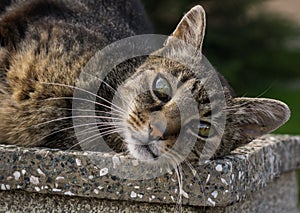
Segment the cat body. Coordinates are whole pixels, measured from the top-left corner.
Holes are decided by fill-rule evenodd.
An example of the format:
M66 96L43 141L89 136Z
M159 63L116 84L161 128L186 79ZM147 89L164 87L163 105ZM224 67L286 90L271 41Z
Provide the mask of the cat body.
M122 113L117 113L120 120L115 131L104 136L110 147L116 151L127 151L134 157L141 160L153 160L169 152L175 159L180 158L180 151L186 148L192 134L196 139L188 158L190 160L200 158L205 144L215 137L219 141L210 157L220 157L262 135L275 129L287 121L290 113L288 108L284 103L269 99L237 98L224 78L214 70L202 53L206 22L204 9L200 6L195 6L184 16L171 36L169 36L162 48L146 58L128 60L116 67L106 79L96 95L101 106L96 108L100 122L99 131L113 127L111 119L104 118L113 107L106 102L110 102L121 84L122 105L117 106ZM1 143L32 147L38 146L63 149L80 148L72 126L72 99L76 82L85 65L96 52L115 41L127 37L151 32L151 27L139 2L134 0L130 1L121 0L115 1L35 1L5 1L0 4L0 39L1 43L0 56L1 65L0 70L1 79L0 86L0 130L0 139ZM219 123L213 120L213 109L211 97L220 95L224 98L224 108L216 98L215 108L224 115L224 128L219 127ZM206 86L197 74L215 72L222 88L217 87L217 81ZM192 113L191 102L196 103L196 113L182 118L180 107ZM195 67L194 72L173 58L184 56L187 62ZM178 141L181 130L187 133ZM141 87L147 91L140 94ZM191 52L185 45L193 47ZM168 57L156 56L158 53ZM207 94L210 89L212 94Z
M74 132L71 128L58 134L51 133L72 126L72 119L53 122L46 125L38 125L53 119L72 116L72 99L74 89L66 87L50 85L45 83L58 83L66 85L74 85L85 64L98 50L115 41L132 35L151 32L151 26L139 2L134 0L130 1L125 0L115 1L54 1L32 0L28 1L4 1L0 3L2 13L0 19L0 39L1 43L0 56L0 74L1 78L0 89L1 108L0 113L0 141L9 144L15 144L23 146L43 146L67 149L75 143ZM59 97L71 97L68 99L51 99Z

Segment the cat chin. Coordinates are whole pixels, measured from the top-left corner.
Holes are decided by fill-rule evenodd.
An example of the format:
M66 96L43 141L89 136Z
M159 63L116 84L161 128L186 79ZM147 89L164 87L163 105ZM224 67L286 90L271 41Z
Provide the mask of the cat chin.
M127 149L132 156L137 159L143 161L153 161L163 154L161 152L160 150L156 144L150 144L144 145L146 144L141 144L140 142L132 141L132 143L127 143Z

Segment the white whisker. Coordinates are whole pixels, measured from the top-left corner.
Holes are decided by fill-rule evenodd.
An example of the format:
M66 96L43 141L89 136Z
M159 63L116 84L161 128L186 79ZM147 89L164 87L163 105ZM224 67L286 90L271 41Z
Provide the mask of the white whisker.
M99 122L95 123L90 123L78 125L72 126L65 128L52 132L49 134L45 136L40 139L41 141L46 138L52 135L54 135L58 133L62 132L76 128L88 126L93 125L98 125L95 127L91 127L94 128L98 128L102 126L110 126L114 128L115 128L115 123ZM87 130L83 130L76 133L76 135L81 132L85 131ZM64 139L67 139L72 138L70 137L66 138ZM74 137L76 136L71 136ZM91 129L90 127L89 129Z
M122 115L126 113L127 112L123 110L121 111L111 107L112 106L104 105L104 104L93 101L87 99L72 97L58 97L54 98L49 98L42 101L51 100L76 100L83 101L95 104L96 105L98 105L106 108L116 112L120 113L120 115Z
M86 141L92 138L93 137L98 136L102 136L100 137L105 136L109 134L118 133L119 133L120 130L125 130L122 128L116 128L108 130L107 130L103 132L99 132L99 134L94 135L87 138L80 142L82 142Z
M123 100L127 106L132 110L133 110L130 105L127 101L124 101L124 99L121 95L120 92L115 89L110 85L108 83L101 79L96 76L94 76L86 72L82 72L85 74L90 75L90 76L95 78L100 81L113 90L118 97L121 98L122 102Z
M102 132L100 131L104 131L116 129L116 127L114 126L109 126L111 127L107 127L102 129L97 128L96 130L96 127L90 128L86 130L81 132L82 133L76 133L76 136L78 136L91 133L98 132L101 134Z
M73 89L82 91L88 94L92 95L109 104L110 104L120 110L126 113L127 112L123 110L123 109L109 101L102 97L87 90L74 86L68 85L57 83L51 83L41 82L41 84L52 85L66 87Z
M181 157L180 157L178 162L177 156L178 157L180 156L176 155L173 155L170 151L166 156L169 161L174 169L177 177L178 183L179 192L177 201L176 206L176 210L179 212L181 212L182 207L182 198L183 190L182 185L183 181L182 176L182 169L180 164L179 164Z
M167 150L169 151L171 155L177 156L178 158L182 160L182 162L188 166L193 176L194 175L198 180L200 185L201 192L203 192L203 194L204 198L203 198L205 201L205 195L204 186L200 184L201 182L202 184L202 181L198 173L197 174L197 170L192 166L192 164L181 156L180 155L180 154L173 149L169 149L171 150Z
M116 113L117 112L104 111L96 110L80 109L72 109L68 108L56 107L52 107L50 108L60 109L68 111L76 111L85 112L89 112L104 113L109 115L120 116L121 118L120 114Z
M88 116L82 115L84 116L71 116L59 118L48 121L41 123L35 125L35 127L40 127L38 126L44 125L55 122L65 120L71 119L84 118L90 118L105 119L109 119L123 121L123 119L117 118L108 117L104 116Z
M95 140L99 137L101 137L112 134L116 133L120 133L118 132L125 129L121 128L118 128L118 129L109 130L102 133L96 134L85 139L80 141L80 142L77 143L70 147L68 150L70 150L76 146L80 145L88 141L89 143L94 141Z

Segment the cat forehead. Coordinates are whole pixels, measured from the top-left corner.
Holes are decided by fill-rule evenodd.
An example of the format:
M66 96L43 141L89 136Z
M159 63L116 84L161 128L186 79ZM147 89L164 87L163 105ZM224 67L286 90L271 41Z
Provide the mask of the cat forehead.
M185 78L183 79L191 78L195 78L195 75L188 67L181 63L177 61L164 57L149 57L149 58L142 66L138 68L138 72L142 72L146 70L151 71L148 73L153 75L162 74L175 77L176 78Z

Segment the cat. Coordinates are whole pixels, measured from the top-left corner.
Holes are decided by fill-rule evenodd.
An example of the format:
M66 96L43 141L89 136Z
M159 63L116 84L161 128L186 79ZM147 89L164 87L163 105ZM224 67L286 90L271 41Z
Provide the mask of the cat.
M228 83L220 74L216 73L223 91L219 91L218 82L209 81L210 76L205 77L209 84L203 83L202 74L216 72L202 53L206 25L205 10L200 6L196 6L185 14L173 33L167 39L161 49L148 56L132 59L117 66L105 80L96 95L98 104L96 110L99 121L98 130L106 142L114 151L127 153L139 160L154 160L169 153L174 161L182 159L181 153L188 147L187 160L192 161L201 158L206 143L213 153L209 153L209 158L217 158L228 154L236 148L246 144L254 139L272 131L285 123L291 114L287 104L272 99L236 97ZM72 120L72 99L77 80L86 63L94 56L97 51L120 39L140 34L152 33L152 27L140 3L134 0L101 1L48 1L37 0L23 1L1 1L0 6L0 39L1 43L0 56L0 105L0 143L29 147L45 147L63 149L81 149L81 144L76 138ZM192 66L196 72L173 58L180 57ZM218 113L225 115L223 129L213 117L223 118ZM111 104L115 95L122 97L117 106ZM224 104L217 98L212 101L211 97L224 97ZM190 113L187 117L181 115L182 109ZM189 140L195 140L193 144L189 144ZM106 116L113 114L111 119ZM192 114L194 109L198 113ZM120 122L113 122L116 118ZM196 108L192 109L193 102ZM214 144L210 148L210 142ZM91 150L95 150L91 145Z

